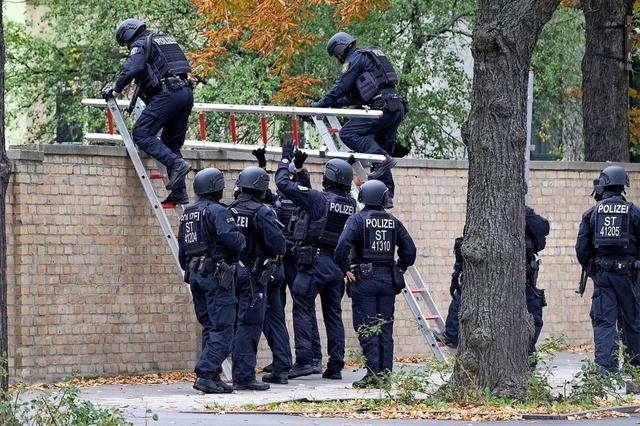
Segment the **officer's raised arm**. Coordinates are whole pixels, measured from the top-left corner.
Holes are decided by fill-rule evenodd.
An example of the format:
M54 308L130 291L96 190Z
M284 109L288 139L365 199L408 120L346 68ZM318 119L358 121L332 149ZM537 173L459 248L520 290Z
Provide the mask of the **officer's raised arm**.
M398 219L398 236L396 241L398 258L397 264L403 271L415 263L416 255L416 247L410 235L402 223Z
M276 187L290 200L295 204L305 210L312 210L313 206L318 203L321 196L317 191L311 190L306 186L298 184L289 179L289 166L293 157L293 142L286 142L282 148L282 160L279 165L275 177Z

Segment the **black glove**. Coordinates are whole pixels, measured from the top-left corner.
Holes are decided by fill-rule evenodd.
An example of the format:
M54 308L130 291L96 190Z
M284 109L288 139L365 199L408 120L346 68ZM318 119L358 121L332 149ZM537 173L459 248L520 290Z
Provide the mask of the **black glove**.
M282 146L282 160L288 160L285 162L291 162L291 161L293 157L294 145L293 141L289 141L285 142Z
M321 107L319 105L319 101L313 101L309 103L309 107L312 108L317 108Z
M258 166L262 168L265 168L267 164L265 155L266 151L264 147L262 148L255 149L252 151L252 155L256 158L258 162Z
M349 158L345 161L350 165L353 165L356 161L356 160L353 154L351 154Z
M109 84L103 88L101 93L102 97L106 100L112 99L113 97L113 86Z
M452 276L450 288L450 294L452 298L454 298L455 292L459 289L458 276Z
M307 155L304 151L296 150L294 154L293 161L294 164L297 170L302 168L305 161L308 157L308 153Z

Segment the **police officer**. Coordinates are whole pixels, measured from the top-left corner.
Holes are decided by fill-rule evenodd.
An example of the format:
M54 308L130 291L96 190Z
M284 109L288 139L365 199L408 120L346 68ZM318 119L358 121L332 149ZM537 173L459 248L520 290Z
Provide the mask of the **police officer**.
M196 378L193 388L206 393L231 393L233 388L220 380L221 366L230 351L236 310L235 287L235 271L238 254L245 247L245 240L230 212L220 202L225 184L222 172L215 168L207 168L197 173L193 183L194 192L198 195L198 201L187 207L181 217L178 236L180 265L185 271L185 282L190 284L197 319L202 326L202 352L195 368Z
M174 38L168 35L149 31L144 23L137 19L128 19L119 24L116 33L116 40L120 46L126 46L130 50L130 54L116 80L115 85L104 90L103 95L106 99L118 97L129 83L134 80L141 88L140 96L147 105L136 122L132 132L133 141L140 149L166 166L168 175L167 189L172 191L162 203L184 204L188 203L185 181L185 176L191 169L190 164L183 160L180 150L184 143L190 113L193 106L193 91L187 76L191 69L184 53ZM162 128L160 140L155 136Z
M459 323L458 319L461 301L462 291L462 270L463 262L461 250L461 246L463 241L463 237L457 237L454 243L454 251L455 261L451 278L450 293L452 299L449 306L445 326L444 333L434 332L435 338L441 343L454 349L458 346Z
M526 288L525 293L528 312L533 316L534 328L534 335L529 339L528 353L530 360L530 367L534 369L538 361L532 356L536 350L535 346L540 335L543 324L543 309L546 305L546 301L543 289L537 288L537 280L540 261L537 257L539 252L545 248L546 244L546 238L549 234L550 228L548 220L535 212L532 207L526 206L525 224L526 268Z
M354 118L348 121L340 130L340 138L350 149L357 152L386 155L386 161L374 164L369 179L379 179L389 187L388 207L392 207L392 200L395 188L390 169L396 165L397 161L391 157L395 146L397 130L405 114L403 101L395 89L398 79L393 66L381 50L376 47L357 48L354 36L344 32L338 32L327 42L327 52L342 64L342 71L329 93L316 102L312 102L309 106L323 108L356 105L366 106L383 111L382 117L378 119Z
M583 214L577 238L576 247L577 259L584 269L593 271L591 277L594 282L594 290L592 298L591 314L595 346L595 361L602 373L618 371L616 323L620 314L623 320L624 337L629 358L631 365L640 365L640 314L638 280L638 241L640 237L640 210L623 196L624 188L629 186L629 177L622 167L613 165L606 168L600 173L600 184L603 188L602 199Z
M237 327L233 347L233 374L236 390L268 390L269 384L256 380L255 373L257 348L263 326L267 301L267 288L276 277L278 268L278 256L283 255L286 249L286 242L273 212L269 207L262 203L269 184L269 178L265 170L259 167L251 166L241 171L236 184L241 191L237 198L229 207L236 216L238 224L245 237L246 245L240 256L241 264L239 270ZM274 357L281 353L284 359L278 359L274 366L274 373L285 373L291 364L289 351L289 361L285 352L274 351ZM276 371L281 367L285 371Z
M347 218L356 212L356 203L349 193L353 175L352 167L344 160L332 159L326 165L323 180L323 191L318 191L296 183L290 180L288 167L293 155L293 145L289 143L283 146L281 162L276 173L276 183L279 191L300 208L294 231L295 247L298 269L292 289L296 361L289 375L289 379L312 374L314 354L312 348L314 314L316 297L320 295L327 336L329 360L322 377L329 379L341 379L341 371L344 365L344 356L345 334L341 314L341 302L344 292L344 275L333 260L334 250Z
M294 245L293 232L298 213L298 208L278 190L271 198L273 207L279 221L282 225L283 231L287 244L287 250L281 261L281 270L278 275L279 280L274 280L273 287L268 289L268 301L263 330L272 351L286 351L290 361L291 353L289 342L289 336L286 328L284 308L286 304L286 293L287 287L291 290L297 271L297 262L292 250ZM289 166L289 179L307 187L311 187L310 175L303 166L308 154L298 150ZM312 363L314 375L322 373L322 355L319 334L314 310L314 315L312 339L312 349L314 356ZM288 382L287 374L280 374L274 373L273 364L277 363L276 358L284 359L286 357L282 356L274 356L274 362L264 367L263 371L267 373L273 373L263 377L263 381L283 384ZM267 164L264 147L252 151L258 162L258 167L265 169ZM270 325L275 322L283 325L283 327ZM277 296L281 300L274 300ZM288 365L287 371L292 367ZM279 371L284 371L282 366Z
M352 386L361 388L376 384L380 375L392 371L393 363L393 323L395 296L405 287L402 275L408 267L414 264L416 257L416 248L414 242L401 222L383 209L389 192L385 184L376 180L368 180L361 188L358 200L365 205L364 209L350 217L347 221L336 248L334 259L349 281L353 313L353 326L357 333L362 326L370 326L381 321L381 330L379 334L359 333L359 339L366 362L367 374L360 380L354 382ZM397 248L398 262L394 261Z

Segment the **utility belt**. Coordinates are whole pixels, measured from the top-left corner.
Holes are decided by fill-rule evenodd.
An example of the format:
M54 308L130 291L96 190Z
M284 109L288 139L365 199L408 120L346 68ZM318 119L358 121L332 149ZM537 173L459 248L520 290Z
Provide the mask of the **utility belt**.
M398 111L404 108L404 103L402 97L394 90L390 92L377 95L370 100L367 106L373 109L381 110Z
M158 91L165 92L178 90L186 86L193 88L191 82L186 78L179 77L173 76L168 77L160 79L160 90Z
M620 260L609 258L597 257L594 262L596 267L598 271L615 272L623 272L640 269L640 261L628 259Z
M376 268L391 270L392 276L392 282L395 294L399 294L406 286L404 278L404 271L394 263L384 262L371 262L367 263L358 263L351 266L350 270L356 278L356 283L362 278L367 278L372 277Z
M329 248L317 247L308 245L304 246L298 245L293 247L292 251L297 261L297 266L305 266L313 264L315 260L317 260L321 254L325 254L333 258L334 254L334 249Z
M185 281L188 282L188 274L192 271L197 272L204 275L205 274L213 273L214 277L219 278L219 286L224 289L228 289L235 285L237 281L237 263L228 264L223 260L214 260L206 256L199 256L191 259L185 272Z

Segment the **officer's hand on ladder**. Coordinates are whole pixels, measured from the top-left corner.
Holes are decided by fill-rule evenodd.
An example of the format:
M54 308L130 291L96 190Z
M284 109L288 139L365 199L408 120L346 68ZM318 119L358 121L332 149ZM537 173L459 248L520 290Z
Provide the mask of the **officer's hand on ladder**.
M289 141L285 142L282 147L282 160L286 160L286 162L291 162L291 161L293 157L294 145L293 141L289 140Z
M266 168L267 163L265 155L266 151L264 147L262 148L255 149L252 151L252 155L256 158L258 162L258 166L261 168Z
M308 156L308 154L302 151L298 150L296 150L294 154L293 161L294 164L296 169L299 170L303 168L304 163L306 160Z

